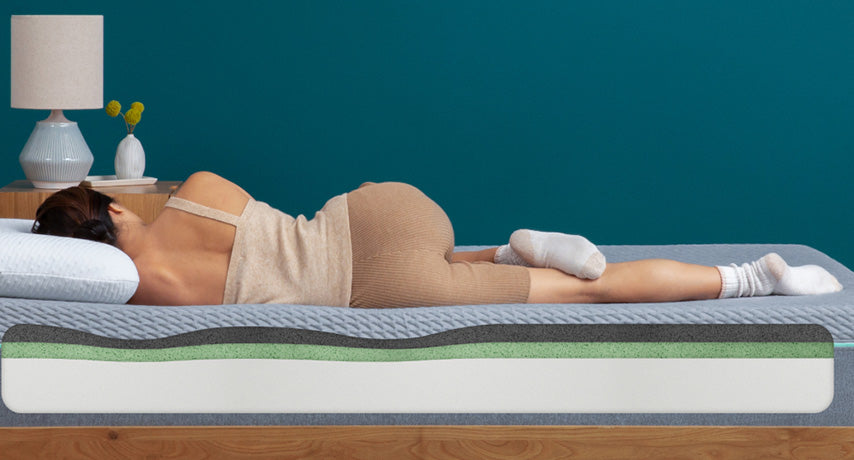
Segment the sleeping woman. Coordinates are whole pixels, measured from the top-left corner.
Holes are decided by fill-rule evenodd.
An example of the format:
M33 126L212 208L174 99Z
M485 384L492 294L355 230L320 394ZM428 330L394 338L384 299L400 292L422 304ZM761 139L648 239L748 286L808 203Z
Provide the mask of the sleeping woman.
M401 183L366 183L354 191L331 198L310 221L301 215L295 218L253 199L243 188L210 172L191 174L154 221L148 224L112 198L88 188L73 187L54 193L39 207L33 229L35 233L83 238L113 245L125 252L138 268L140 283L129 303L153 305L197 305L257 303L284 303L360 307L406 307L468 304L539 303L659 302L747 296L824 294L842 290L840 283L824 269L814 265L791 267L774 252L742 266L702 266L657 258L610 264L594 245L582 236L522 230L513 233L507 245L473 252L454 252L453 228L446 214L439 206L415 187Z

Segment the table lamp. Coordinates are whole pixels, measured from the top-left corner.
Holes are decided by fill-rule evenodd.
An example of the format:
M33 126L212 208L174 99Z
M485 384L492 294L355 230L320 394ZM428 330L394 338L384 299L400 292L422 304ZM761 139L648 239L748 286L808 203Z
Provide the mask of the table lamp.
M103 107L103 15L11 15L11 108L51 110L50 117L37 123L19 157L24 172L35 188L48 188L57 189L77 185L86 178L94 158L76 123L65 118L62 110L77 109L98 109Z

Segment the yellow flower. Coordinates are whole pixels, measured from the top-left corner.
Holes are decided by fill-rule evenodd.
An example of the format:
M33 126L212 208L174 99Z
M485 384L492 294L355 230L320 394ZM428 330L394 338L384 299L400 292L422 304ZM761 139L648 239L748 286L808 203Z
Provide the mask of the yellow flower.
M140 122L141 116L141 111L135 109L131 109L126 112L124 117L126 122L130 125L135 125Z
M143 104L140 102L133 102L131 105L131 109L135 109L139 111L141 113L143 112L145 108Z
M121 110L121 106L119 102L118 101L112 100L107 104L106 109L107 114L111 117L115 117L119 114Z

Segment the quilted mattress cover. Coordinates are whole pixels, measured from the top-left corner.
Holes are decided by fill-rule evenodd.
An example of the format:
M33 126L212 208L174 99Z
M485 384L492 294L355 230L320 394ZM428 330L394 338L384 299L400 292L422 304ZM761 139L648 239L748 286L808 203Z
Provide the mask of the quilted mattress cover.
M830 271L846 289L838 293L815 296L781 296L666 303L604 304L579 304L460 306L394 309L360 309L291 305L234 305L177 307L120 305L0 298L0 337L11 326L17 324L37 324L71 328L107 337L129 339L154 339L208 328L266 326L289 327L329 332L365 338L390 339L417 337L462 327L489 324L640 324L820 324L828 330L837 344L854 344L854 272L818 250L802 245L713 245L605 246L600 247L610 263L647 258L667 258L693 263L717 265L754 260L769 252L778 252L791 265L818 264ZM474 250L483 246L461 246L458 250Z

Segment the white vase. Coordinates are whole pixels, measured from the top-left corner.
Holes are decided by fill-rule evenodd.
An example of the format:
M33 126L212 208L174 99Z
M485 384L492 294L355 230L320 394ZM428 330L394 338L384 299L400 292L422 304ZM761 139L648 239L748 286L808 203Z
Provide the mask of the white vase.
M145 168L145 153L140 141L132 134L128 134L119 144L116 152L115 163L116 179L137 179L143 177L143 173Z

